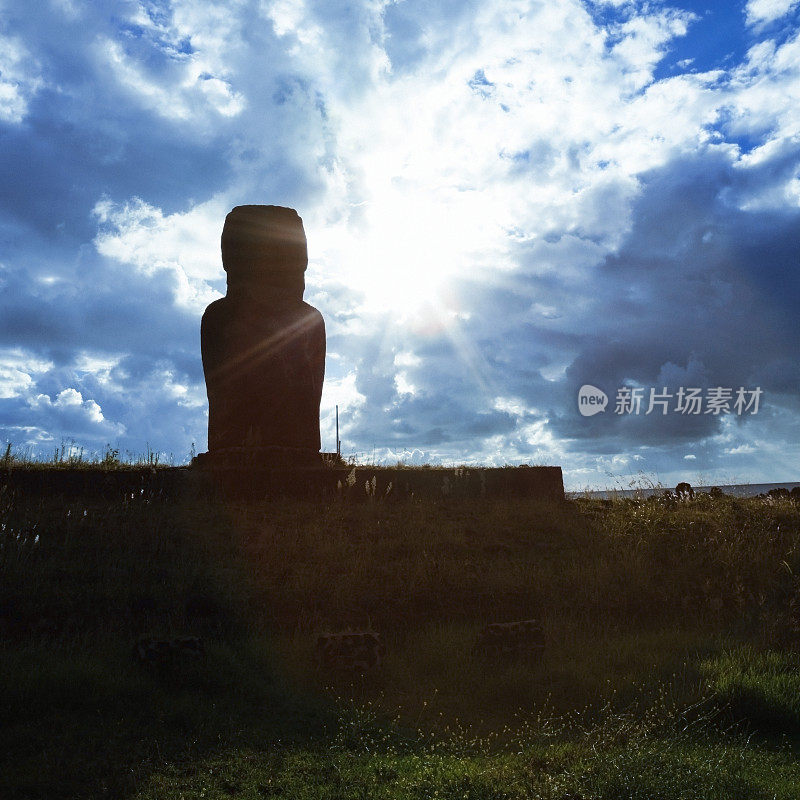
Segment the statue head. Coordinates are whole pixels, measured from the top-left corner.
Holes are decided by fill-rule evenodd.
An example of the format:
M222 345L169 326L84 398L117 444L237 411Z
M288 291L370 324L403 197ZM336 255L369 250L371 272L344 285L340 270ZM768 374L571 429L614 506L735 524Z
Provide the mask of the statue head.
M306 239L301 219L294 209L267 205L246 205L233 208L226 218L221 239L223 268L227 271L229 286L250 283L300 291L301 297L304 286L304 274L308 261Z

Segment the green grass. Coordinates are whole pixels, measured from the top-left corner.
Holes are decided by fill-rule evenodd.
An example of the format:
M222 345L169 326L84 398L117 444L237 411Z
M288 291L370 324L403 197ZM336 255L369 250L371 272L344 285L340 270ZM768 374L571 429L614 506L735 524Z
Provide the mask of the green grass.
M224 507L203 502L59 500L0 492L0 797L187 797L720 798L797 797L800 793L799 742L800 511L793 503L701 497L690 503L623 500L545 504L520 499L384 503L286 501ZM343 677L319 672L311 657L318 632L368 625L380 631L388 650L385 665L373 674ZM548 643L541 661L481 659L471 653L476 634L485 623L531 617L541 619ZM207 658L152 674L130 661L131 645L143 634L203 636Z

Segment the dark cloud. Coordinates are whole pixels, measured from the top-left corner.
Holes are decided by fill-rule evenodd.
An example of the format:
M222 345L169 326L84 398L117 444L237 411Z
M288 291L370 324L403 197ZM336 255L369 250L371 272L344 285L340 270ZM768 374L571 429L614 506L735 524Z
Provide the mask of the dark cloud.
M609 257L589 276L596 297L582 317L587 333L566 373L562 402L552 409L553 426L560 435L582 440L600 439L610 451L644 443L697 442L719 431L723 419L709 414L696 417L670 414L663 418L600 415L587 419L579 417L574 399L581 384L590 383L604 389L612 398L618 387L632 384L675 391L681 386L762 387L766 401L781 404L800 393L800 372L795 351L800 332L796 311L800 281L800 212L790 208L779 211L743 210L731 206L727 199L746 182L748 195L757 193L761 185L773 186L774 165L768 163L741 179L741 169L724 156L711 152L702 157L678 160L642 178L642 195L633 208L633 229L618 253Z
M800 394L800 368L794 352L799 331L795 312L800 246L800 214L794 209L743 210L731 201L758 195L786 175L770 160L746 171L732 159L730 150L710 148L697 155L679 158L641 177L640 193L632 208L632 228L616 252L577 273L535 269L562 261L552 251L563 247L564 235L545 242L520 258L533 272L498 273L491 282L459 280L451 289L450 301L467 314L466 321L447 326L433 336L397 326L364 341L336 339L336 351L358 353L357 389L367 400L348 425L356 444L374 442L383 447L436 449L464 459L494 436L502 436L509 459L527 460L535 446L520 432L531 423L549 419L549 429L567 450L598 456L645 451L648 465L681 465L688 450L694 452L693 467L709 469L720 461L720 446L711 444L712 438L756 424L756 417L674 413L675 396L680 387L726 387L764 390L759 422L766 421L765 406L792 408ZM605 390L611 400L607 412L587 419L578 413L577 392L585 382ZM645 387L641 415L614 414L617 388L628 385ZM669 414L646 413L650 388L672 394ZM537 412L495 410L496 398L510 398ZM400 370L417 392L411 395L400 392L394 380ZM412 366L397 367L394 355L405 350L418 358ZM579 238L569 248L583 247ZM543 377L554 368L556 377ZM590 242L585 253L596 252Z

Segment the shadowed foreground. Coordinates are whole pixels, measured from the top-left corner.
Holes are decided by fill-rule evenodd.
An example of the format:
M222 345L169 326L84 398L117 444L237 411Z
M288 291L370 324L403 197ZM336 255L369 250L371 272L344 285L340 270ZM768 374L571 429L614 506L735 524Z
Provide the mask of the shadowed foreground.
M800 788L795 742L800 731L800 579L800 512L792 502L700 497L689 503L628 501L555 504L505 500L381 503L283 501L226 507L205 503L163 503L145 496L118 502L0 494L0 684L3 688L0 735L0 797L330 797L575 798L796 797ZM319 672L311 657L318 632L369 625L380 632L388 650L383 667L365 676ZM539 618L547 641L542 659L485 659L471 651L477 634L488 622ZM203 637L206 658L150 671L130 661L131 645L142 635Z

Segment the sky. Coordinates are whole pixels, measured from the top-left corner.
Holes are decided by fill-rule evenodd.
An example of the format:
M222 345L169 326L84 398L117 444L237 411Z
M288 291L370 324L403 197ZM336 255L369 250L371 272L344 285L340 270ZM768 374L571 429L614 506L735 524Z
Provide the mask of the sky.
M0 0L0 439L20 454L46 458L56 450L137 457L150 451L178 465L207 447L207 405L200 353L200 318L206 305L226 292L218 242L225 215L234 205L260 203L294 207L304 220L309 252L305 297L326 319L328 346L321 418L323 450L335 450L334 408L338 404L343 455L374 463L561 465L568 489L646 484L800 481L800 1L784 0L641 2L637 0L360 0L328 2L305 0Z

